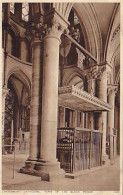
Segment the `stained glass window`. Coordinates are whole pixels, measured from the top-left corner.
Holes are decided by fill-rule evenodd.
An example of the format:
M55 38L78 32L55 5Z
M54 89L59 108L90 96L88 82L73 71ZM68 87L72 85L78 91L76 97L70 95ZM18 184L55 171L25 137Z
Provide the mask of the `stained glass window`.
M29 7L28 3L22 3L22 18L24 21L28 21L29 19Z
M14 8L15 3L10 3L10 12L14 14L15 9Z

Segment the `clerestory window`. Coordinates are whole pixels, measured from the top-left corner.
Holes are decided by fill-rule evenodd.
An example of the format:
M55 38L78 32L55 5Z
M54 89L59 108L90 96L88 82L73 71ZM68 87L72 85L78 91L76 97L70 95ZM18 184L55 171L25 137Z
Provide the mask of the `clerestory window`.
M27 21L29 20L29 4L27 3L22 3L22 20Z

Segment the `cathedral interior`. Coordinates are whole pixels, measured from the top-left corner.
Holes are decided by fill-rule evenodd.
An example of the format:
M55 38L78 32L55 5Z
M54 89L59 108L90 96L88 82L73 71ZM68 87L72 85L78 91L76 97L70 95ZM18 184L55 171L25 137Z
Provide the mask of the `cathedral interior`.
M20 172L32 175L41 176L42 180L50 181L54 177L62 176L65 174L73 174L76 172L104 165L108 162L113 164L120 153L120 3L2 3L2 48L3 56L2 79L2 151L3 155L12 154L14 149L16 153L21 152L28 153L28 158L25 162L24 166L20 168Z

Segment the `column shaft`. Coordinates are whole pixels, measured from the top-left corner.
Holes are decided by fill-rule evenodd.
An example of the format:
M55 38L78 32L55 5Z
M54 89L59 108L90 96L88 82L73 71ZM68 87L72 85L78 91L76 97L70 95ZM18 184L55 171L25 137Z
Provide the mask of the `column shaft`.
M31 112L30 129L30 144L29 159L32 160L36 160L38 157L39 159L40 151L40 128L41 124L40 120L41 116L40 109L41 111L40 105L41 107L41 70L42 66L41 57L41 43L40 41L38 42L34 42L33 45L33 59L32 76L32 89L31 106Z
M113 135L114 121L114 113L115 99L115 93L113 89L109 91L108 102L112 107L112 110L108 112L108 126L109 130L110 142L110 156L111 164L113 162L114 158L114 150L115 152L116 154L116 147L115 149L116 145L114 145L115 143L113 145L114 140L113 142Z
M95 95L95 79L91 78L89 79L88 80L88 93L92 94L90 95Z
M103 130L102 146L102 157L103 161L106 161L107 158L106 153L106 139L107 123L107 113L105 112L101 112L98 117L97 124L98 122L98 128L99 130ZM104 71L102 75L101 74L101 78L98 81L98 97L105 102L107 102L107 71Z
M58 83L59 63L59 40L56 38L51 36L47 36L44 40L44 53L43 72L43 88L42 107L42 121L41 140L41 153L40 157L41 159L45 159L46 161L55 162L56 160L56 150L57 130L57 118L58 98Z

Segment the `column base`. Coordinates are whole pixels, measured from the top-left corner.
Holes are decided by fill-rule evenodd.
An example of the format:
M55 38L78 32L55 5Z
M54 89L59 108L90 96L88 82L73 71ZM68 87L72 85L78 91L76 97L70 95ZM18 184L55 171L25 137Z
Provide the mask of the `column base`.
M110 159L109 159L108 155L104 154L103 156L102 154L102 163L103 165L108 164L110 163Z
M27 160L25 163L25 167L22 167L20 170L21 173L32 175L36 176L41 177L41 180L48 181L52 181L58 179L64 178L65 177L65 173L64 170L60 169L60 164L59 162L51 163L53 162L39 161L33 161Z
M113 160L111 159L110 159L110 165L113 165L115 162L114 158Z

